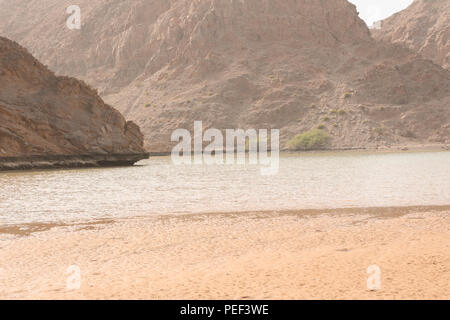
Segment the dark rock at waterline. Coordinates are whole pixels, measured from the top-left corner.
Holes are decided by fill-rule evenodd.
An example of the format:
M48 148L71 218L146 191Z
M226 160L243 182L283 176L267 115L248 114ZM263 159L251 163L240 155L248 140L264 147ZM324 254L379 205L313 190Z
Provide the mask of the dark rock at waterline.
M149 153L143 153L141 154L116 154L94 155L80 155L66 156L62 155L44 156L14 157L0 157L0 171L20 170L41 169L77 168L111 167L130 166L141 160L149 158Z

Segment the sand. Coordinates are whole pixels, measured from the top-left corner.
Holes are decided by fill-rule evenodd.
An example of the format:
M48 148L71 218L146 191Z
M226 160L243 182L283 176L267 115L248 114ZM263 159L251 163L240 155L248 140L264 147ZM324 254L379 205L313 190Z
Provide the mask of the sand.
M39 299L450 299L450 207L430 207L399 209L363 209L286 212L261 212L234 214L215 214L176 216L161 218L140 218L65 226L29 226L25 228L4 228L0 233L0 299ZM367 289L367 267L377 265L381 271L381 290ZM67 273L68 266L79 266L81 283L80 289L67 289L67 282L73 274Z

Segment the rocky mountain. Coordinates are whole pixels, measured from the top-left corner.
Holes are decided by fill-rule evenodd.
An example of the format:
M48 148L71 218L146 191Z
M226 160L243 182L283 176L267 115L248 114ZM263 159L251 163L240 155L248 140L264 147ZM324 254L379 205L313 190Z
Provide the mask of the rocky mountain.
M129 164L146 157L146 153L143 147L143 136L136 124L126 121L118 111L105 104L95 91L81 81L67 77L57 77L23 48L13 41L0 37L0 169L43 167Z
M280 128L282 145L297 134L319 126L332 137L331 148L374 147L407 144L450 143L450 73L401 45L375 41L366 25L358 16L355 6L344 0L138 0L128 1L114 0L78 1L81 11L81 30L70 30L66 25L67 15L65 9L73 2L64 0L17 0L0 2L0 33L19 41L59 74L77 76L98 89L103 98L141 126L149 149L154 152L170 151L170 134L177 128L192 129L194 121L202 119L204 128Z
M450 0L416 0L413 4L406 9L381 22L382 29L374 31L375 38L397 43L401 43L418 52L424 57L431 60L447 69L450 69Z

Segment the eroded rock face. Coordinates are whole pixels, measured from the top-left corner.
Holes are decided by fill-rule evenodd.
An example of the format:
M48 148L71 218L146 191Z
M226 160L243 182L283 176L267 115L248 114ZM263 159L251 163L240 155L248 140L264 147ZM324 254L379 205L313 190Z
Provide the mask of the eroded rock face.
M450 0L416 0L411 6L404 10L383 21L381 30L374 31L374 35L377 39L381 39L396 43L401 43L418 52L425 58L429 59L449 70L450 66Z
M114 0L78 0L82 13L82 30L69 30L65 25L65 8L73 3L65 0L16 0L13 5L1 1L0 31L20 41L59 73L76 76L97 87L105 100L118 108L128 118L135 120L143 130L148 147L154 152L171 151L170 135L177 128L192 129L194 121L202 120L205 128L280 128L282 145L294 135L321 126L332 136L332 148L371 147L409 143L449 143L450 102L450 73L426 60L415 52L398 45L375 41L364 22L359 18L355 6L344 0L186 0L124 1ZM45 16L36 14L45 10Z
M12 3L6 2L0 4L4 16L0 16L0 32L24 45L41 61L47 64L59 74L74 75L95 83L102 93L109 93L128 85L139 77L155 73L167 67L182 69L196 68L198 78L212 69L218 56L230 55L231 59L242 54L242 50L257 49L257 45L287 45L299 47L332 46L370 39L370 34L363 21L358 18L353 6L345 0L299 0L295 1L251 0L160 0L148 1L144 0L126 1L116 0L78 1L81 11L82 29L78 31L67 29L65 10L74 1L66 0L17 0Z
M137 125L131 122L126 122L122 115L116 110L104 103L94 90L84 83L73 78L63 77L57 77L23 48L16 43L0 36L0 158L6 158L13 157L17 158L38 157L44 161L46 156L69 156L71 160L76 162L72 156L98 156L103 161L108 161L114 155L119 155L120 161L126 162L129 154L129 161L146 156L143 147L143 137Z

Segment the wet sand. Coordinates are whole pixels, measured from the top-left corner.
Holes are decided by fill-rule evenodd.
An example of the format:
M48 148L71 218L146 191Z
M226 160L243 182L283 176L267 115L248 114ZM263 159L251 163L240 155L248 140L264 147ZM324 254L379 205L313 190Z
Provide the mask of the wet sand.
M450 299L450 207L416 207L409 208L317 210L173 216L97 222L75 225L32 225L0 229L0 298L37 299ZM375 264L381 269L381 290L368 291L366 269ZM81 278L81 289L67 290L67 280L73 278L67 268L74 265L79 267Z

